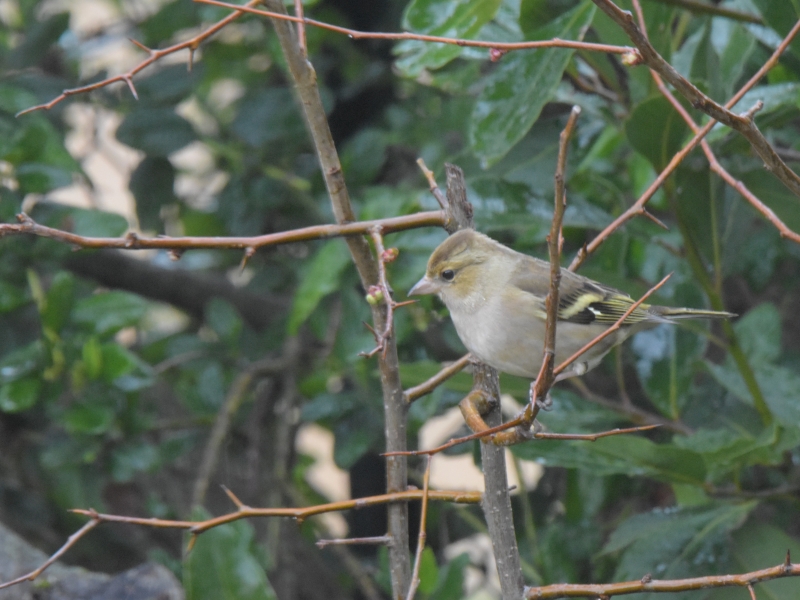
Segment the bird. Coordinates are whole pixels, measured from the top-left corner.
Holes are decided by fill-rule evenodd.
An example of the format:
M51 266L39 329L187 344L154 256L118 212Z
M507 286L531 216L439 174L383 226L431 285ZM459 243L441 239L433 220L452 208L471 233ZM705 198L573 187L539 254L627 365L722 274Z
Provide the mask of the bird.
M429 258L425 275L409 291L408 296L436 294L449 310L451 319L462 342L475 358L502 372L530 379L536 378L542 364L546 316L545 300L550 288L550 263L516 251L472 229L462 229L450 236L437 247ZM560 364L614 324L636 302L627 294L562 268L556 328L555 365ZM723 311L650 305L642 303L623 320L621 327L584 353L557 376L556 381L582 375L598 365L609 351L635 333L662 324L690 318L733 318L735 314Z

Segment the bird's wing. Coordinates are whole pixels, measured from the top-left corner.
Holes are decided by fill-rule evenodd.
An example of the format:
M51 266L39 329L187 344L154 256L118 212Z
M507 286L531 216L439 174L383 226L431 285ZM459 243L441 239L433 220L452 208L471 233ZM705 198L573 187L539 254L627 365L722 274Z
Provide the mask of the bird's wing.
M562 268L559 290L559 307L558 316L559 320L579 324L602 323L613 324L627 311L635 301L623 293ZM527 256L519 264L512 276L510 283L522 291L536 296L540 301L544 312L544 299L549 292L550 282L550 265L546 262ZM656 318L648 312L648 305L640 305L624 320L623 325L631 325Z

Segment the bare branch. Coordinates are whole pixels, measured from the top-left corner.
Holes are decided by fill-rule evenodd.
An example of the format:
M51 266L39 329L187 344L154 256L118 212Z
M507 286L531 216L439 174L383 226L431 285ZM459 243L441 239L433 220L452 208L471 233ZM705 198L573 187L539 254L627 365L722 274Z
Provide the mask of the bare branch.
M14 586L25 581L32 581L35 579L62 556L82 538L98 525L102 522L100 520L93 518L68 538L67 542L63 545L39 567L29 573L12 580L6 582L0 583L0 590Z
M391 537L387 535L381 536L351 538L329 539L318 540L315 544L318 548L322 549L331 546L354 545L383 545L388 546L392 541Z
M716 120L709 120L679 152L674 155L668 164L656 179L632 206L610 224L585 247L580 250L569 266L569 270L573 271L577 270L586 258L598 248L613 232L630 219L644 213L644 206L690 152L697 146L716 124ZM762 66L748 81L725 105L726 110L732 108L770 69L776 65L780 57L800 30L800 20L782 41L770 57Z
M706 95L686 79L656 51L640 28L636 24L630 12L623 10L610 0L592 0L595 4L622 28L640 52L644 63L656 71L695 107L721 123L730 127L744 136L764 162L767 169L774 173L779 180L796 196L800 197L800 177L787 166L757 127L752 119L731 112L728 106L722 106ZM799 21L793 31L800 25Z
M39 110L49 110L68 97L87 93L107 86L117 82L126 82L134 98L138 100L137 94L132 82L132 77L150 65L164 57L182 50L188 49L190 53L189 70L191 70L193 54L202 42L212 36L227 25L243 15L245 11L237 9L237 11L227 16L199 34L185 41L160 50L155 50L148 48L136 40L129 40L136 46L148 53L149 57L125 73L105 79L90 85L63 90L61 94L49 102L28 108L17 113L17 117ZM249 0L247 4L239 9L259 5L260 0Z
M410 403L430 393L445 381L461 371L470 363L471 358L471 354L466 354L458 360L445 367L435 375L426 381L416 386L405 391L406 400Z
M426 42L441 43L466 47L474 47L506 51L557 47L616 54L636 53L636 48L557 39L523 42L502 42L484 41L417 34L409 32L391 33L365 32L342 27L303 17L294 17L283 13L266 11L215 0L194 0L199 3L212 5L271 18L294 22L317 27L345 35L354 39L413 40Z
M528 600L538 600L571 597L608 597L645 592L681 592L695 590L736 586L746 588L751 587L755 584L784 577L792 577L800 575L800 564L781 564L774 567L737 575L718 575L676 580L654 580L646 577L640 580L606 584L558 584L541 587L526 588L524 597Z
M358 221L339 224L318 225L282 232L249 237L201 237L197 236L177 237L160 236L153 238L142 237L132 232L123 237L112 238L83 236L41 225L22 212L17 217L19 224L0 223L0 236L27 234L50 238L80 248L114 248L130 250L149 249L174 249L178 250L199 249L240 249L249 250L282 244L344 236L358 236L367 234L378 226L386 234L426 226L444 226L446 217L443 211L433 211L369 221Z
M430 478L432 457L428 456L423 482L423 496L421 509L420 522L417 545L409 590L405 600L413 600L420 583L420 577L419 577L422 555L427 537L426 532L426 527L428 504L429 482Z

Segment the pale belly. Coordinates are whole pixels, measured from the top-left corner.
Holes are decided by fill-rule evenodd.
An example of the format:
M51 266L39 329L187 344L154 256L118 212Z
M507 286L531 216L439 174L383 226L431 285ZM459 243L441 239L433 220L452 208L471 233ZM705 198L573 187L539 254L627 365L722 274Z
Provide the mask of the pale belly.
M469 351L483 362L505 373L532 379L536 377L542 365L545 327L544 321L532 315L509 314L490 304L468 315L451 316L460 338ZM557 324L556 365L561 363L583 347L590 340L604 331L607 327L600 325L580 325L561 321ZM621 330L609 336L580 357L574 367L575 371L564 375L581 374L587 370L593 368L614 344L628 336L629 330Z

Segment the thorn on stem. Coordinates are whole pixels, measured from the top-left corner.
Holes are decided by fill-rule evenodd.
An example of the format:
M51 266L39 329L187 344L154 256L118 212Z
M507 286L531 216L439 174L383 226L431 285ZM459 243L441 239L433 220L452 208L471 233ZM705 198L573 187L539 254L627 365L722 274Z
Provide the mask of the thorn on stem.
M126 75L122 77L124 78L123 79L126 83L127 84L130 91L135 100L139 100L138 94L136 90L132 80L130 76Z
M152 54L153 51L149 48L137 40L129 37L129 41L142 50L148 53L148 54Z
M745 112L741 114L741 117L747 120L752 121L754 115L762 109L764 105L763 101L758 100L755 105Z
M256 248L251 246L246 248L243 255L242 259L240 263L240 272L243 272L246 266L249 261L256 253Z
M646 217L652 221L657 225L662 228L668 231L669 227L659 219L652 214L644 208L642 208L641 214Z

